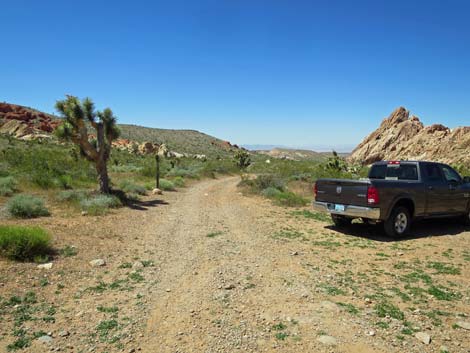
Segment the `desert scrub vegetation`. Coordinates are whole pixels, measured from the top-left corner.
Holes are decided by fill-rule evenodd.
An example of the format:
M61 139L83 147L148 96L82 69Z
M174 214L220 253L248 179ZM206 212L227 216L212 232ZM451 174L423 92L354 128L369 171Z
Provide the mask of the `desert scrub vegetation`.
M43 199L32 195L22 194L12 197L6 204L6 209L9 214L14 217L19 218L33 218L50 215L49 210L45 207Z
M119 188L126 193L130 194L141 195L145 195L147 191L145 187L134 182L135 181L128 180L124 180L119 183Z
M59 192L56 197L57 200L61 202L70 202L75 203L87 198L91 193L87 190L66 190Z
M0 225L0 253L9 259L22 261L33 260L37 257L44 257L50 254L51 250L50 246L51 238L47 232L41 228L37 227L5 226Z
M17 182L15 178L11 176L8 176L4 177L0 177L0 196L10 196L17 191Z
M176 189L175 185L172 181L165 179L161 179L160 182L160 189L166 191L175 191Z
M97 195L86 199L83 199L80 203L81 209L89 215L103 215L108 213L109 209L116 208L123 206L119 198L113 195Z
M284 206L304 206L307 202L307 200L301 196L291 191L287 190L286 182L277 176L268 174L260 175L254 178L244 176L238 186L244 187L249 192L255 194L260 194L272 200L277 204Z
M4 136L0 136L0 159L2 163L0 172L0 176L7 176L14 177L19 184L28 187L43 189L55 189L60 188L64 189L86 187L93 183L96 178L96 173L91 167L89 163L79 158L80 153L77 148L66 145L59 145L53 140L49 141L45 140L25 141L14 139L9 140Z

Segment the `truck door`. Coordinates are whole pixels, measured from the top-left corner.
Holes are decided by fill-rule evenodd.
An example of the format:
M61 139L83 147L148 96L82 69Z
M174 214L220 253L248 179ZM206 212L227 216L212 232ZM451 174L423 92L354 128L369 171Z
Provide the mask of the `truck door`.
M421 173L422 177L424 177L424 181L426 193L426 200L425 213L429 215L434 215L446 213L447 205L447 195L449 188L441 170L438 164L432 163L421 163L422 168Z
M464 196L468 191L463 190L463 184L462 179L458 173L450 167L446 165L440 165L446 183L447 189L446 200L447 210L451 213L462 213L466 212L468 199Z

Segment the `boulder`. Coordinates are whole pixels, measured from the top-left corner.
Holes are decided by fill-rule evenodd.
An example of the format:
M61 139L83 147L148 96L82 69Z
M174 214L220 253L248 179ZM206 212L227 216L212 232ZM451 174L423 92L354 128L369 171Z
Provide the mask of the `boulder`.
M160 195L162 194L162 190L158 189L159 188L154 188L152 191L152 195Z

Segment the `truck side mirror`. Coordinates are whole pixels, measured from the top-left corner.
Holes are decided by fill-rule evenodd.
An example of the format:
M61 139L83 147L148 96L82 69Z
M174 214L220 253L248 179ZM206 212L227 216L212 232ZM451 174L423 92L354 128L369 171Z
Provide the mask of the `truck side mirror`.
M463 177L463 182L466 183L470 183L470 176L467 176Z

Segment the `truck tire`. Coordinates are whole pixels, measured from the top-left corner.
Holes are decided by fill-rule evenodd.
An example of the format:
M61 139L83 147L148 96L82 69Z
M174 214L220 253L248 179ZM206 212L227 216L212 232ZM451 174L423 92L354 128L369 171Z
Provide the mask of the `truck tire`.
M470 210L468 210L466 215L462 216L462 220L464 225L466 226L470 226Z
M400 206L392 210L390 216L384 223L384 229L387 236L395 238L399 238L405 236L408 232L410 228L411 224L411 218L409 210L406 207Z
M352 219L349 218L344 216L332 214L331 217L333 222L336 227L345 227L351 225Z

